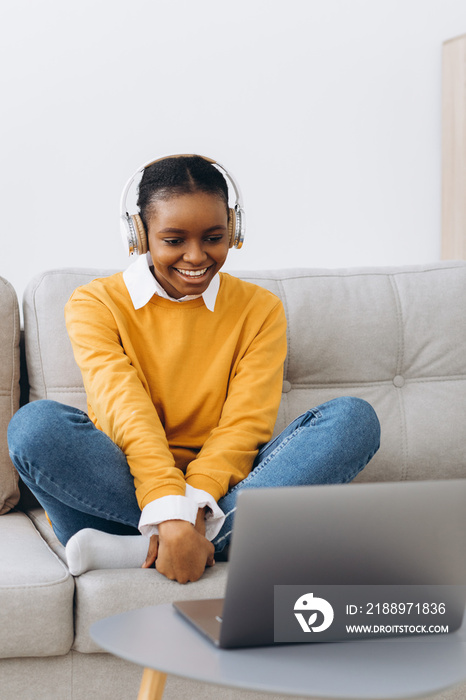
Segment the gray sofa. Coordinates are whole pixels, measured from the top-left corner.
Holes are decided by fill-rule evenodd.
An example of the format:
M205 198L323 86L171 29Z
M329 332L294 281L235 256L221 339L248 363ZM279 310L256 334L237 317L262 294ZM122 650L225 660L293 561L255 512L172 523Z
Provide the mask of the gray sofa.
M367 399L377 409L382 428L381 451L358 477L359 482L466 477L466 262L452 262L407 268L335 270L287 270L237 274L269 289L282 298L288 319L288 353L277 431L310 406L341 395L355 395ZM183 598L222 596L229 564L219 563L198 582L183 586L167 580L152 569L91 571L73 579L67 568L65 554L37 504L23 489L21 497L6 446L6 426L20 402L20 374L22 379L23 400L28 389L30 402L45 397L85 408L85 394L66 333L62 307L75 287L112 271L67 269L47 272L33 279L24 295L25 359L20 363L20 333L18 307L15 292L5 280L0 281L0 333L2 353L0 368L0 615L0 697L4 700L82 700L92 697L107 700L136 698L142 669L101 652L87 633L92 621L126 610ZM263 695L208 686L170 678L166 690L165 698L259 698ZM439 697L458 700L466 697L466 686L447 690Z

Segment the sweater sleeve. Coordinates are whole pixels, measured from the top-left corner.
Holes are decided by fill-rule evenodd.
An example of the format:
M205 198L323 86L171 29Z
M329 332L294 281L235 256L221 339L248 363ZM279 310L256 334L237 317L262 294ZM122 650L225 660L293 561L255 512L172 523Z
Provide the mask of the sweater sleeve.
M81 371L88 401L89 413L98 428L105 432L124 453L135 482L136 496L141 509L156 498L168 495L185 495L186 482L183 473L175 466L174 459L170 451L164 429L142 375L125 351L114 314L102 301L84 290L78 288L65 307L66 324L76 361Z
M207 491L217 500L248 475L260 447L271 439L281 397L283 378L283 367L287 349L285 312L279 300L266 318L261 327L233 368L233 373L219 423L212 431L195 460L190 463L186 471L186 480L189 485Z

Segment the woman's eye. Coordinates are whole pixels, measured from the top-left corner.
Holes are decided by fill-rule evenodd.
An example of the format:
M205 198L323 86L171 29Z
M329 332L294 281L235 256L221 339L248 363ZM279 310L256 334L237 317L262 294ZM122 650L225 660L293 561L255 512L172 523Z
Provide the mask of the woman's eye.
M175 246L180 245L183 241L183 239L164 239L164 241L167 245L171 246Z
M219 242L223 239L223 235L221 234L218 235L210 236L205 240L210 243L215 243Z

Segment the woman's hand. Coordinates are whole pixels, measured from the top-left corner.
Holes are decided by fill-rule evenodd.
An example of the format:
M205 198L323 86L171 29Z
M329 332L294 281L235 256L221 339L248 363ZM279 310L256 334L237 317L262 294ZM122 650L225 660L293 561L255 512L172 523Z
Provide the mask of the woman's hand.
M157 557L158 551L158 539L159 541L158 535L152 535L150 538L148 553L145 561L142 565L142 568L150 568L154 563Z
M159 524L159 535L153 535L150 539L148 554L142 568L149 568L155 561L157 570L168 578L183 583L199 580L207 566L214 566L214 545L205 538L205 509L199 509L194 527L190 522L179 520L169 520Z
M156 569L170 579L183 583L191 581L197 581L202 575L206 566L214 566L214 547L190 522L179 520L169 520L159 524L159 532L158 553L156 561Z

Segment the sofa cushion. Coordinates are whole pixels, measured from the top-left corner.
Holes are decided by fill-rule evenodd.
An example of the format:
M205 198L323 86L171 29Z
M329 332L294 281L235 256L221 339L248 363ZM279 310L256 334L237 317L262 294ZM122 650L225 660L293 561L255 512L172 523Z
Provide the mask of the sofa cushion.
M74 581L64 565L49 548L26 515L20 512L12 512L0 517L0 658L14 657L45 656L66 654L70 649L73 638L73 609Z
M184 585L169 580L154 569L111 569L87 572L75 578L76 592L76 609L74 650L86 653L102 651L89 636L89 628L96 621L128 610L180 600L215 598L224 597L227 576L228 564L224 562L217 562L215 566L207 569L200 580Z
M90 625L99 619L135 608L169 602L175 599L215 597L223 597L226 583L227 565L218 561L212 569L207 569L201 581L182 586L176 582L170 581L153 569L148 570L136 569L112 569L87 572L75 579L76 590L75 599L75 631L76 637L73 648L78 651L88 653L95 651L103 652L91 639L88 632ZM45 541L66 565L66 551L56 537L41 508L37 508L27 512L29 516Z
M19 309L16 295L11 285L4 279L0 277L0 327L1 349L0 378L0 515L9 511L19 501L18 475L11 462L8 454L7 439L7 426L14 412L18 409L20 390L19 384L20 368L19 348L20 336Z
M66 552L65 548L58 539L47 517L43 508L39 506L27 510L23 508L39 533L48 546L59 558L66 566L67 564Z

